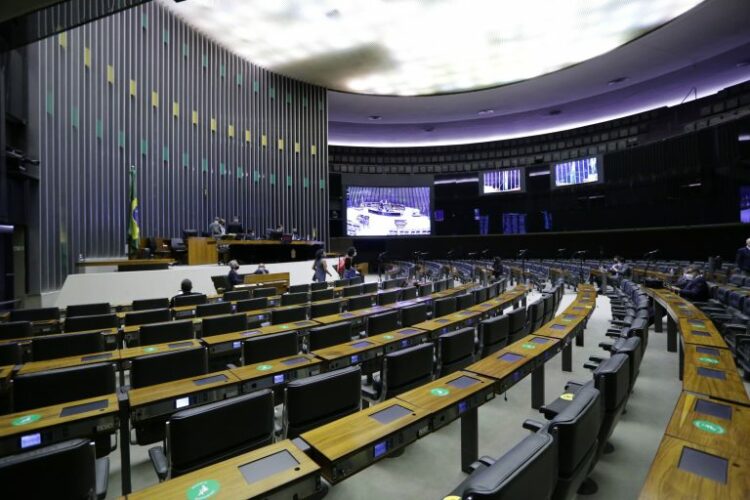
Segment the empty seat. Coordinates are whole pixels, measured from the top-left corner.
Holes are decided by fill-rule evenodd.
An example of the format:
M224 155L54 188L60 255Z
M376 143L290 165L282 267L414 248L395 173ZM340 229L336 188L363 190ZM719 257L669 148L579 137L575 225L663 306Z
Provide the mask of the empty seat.
M237 301L235 305L237 313L242 312L254 311L268 308L268 297L259 297L255 298Z
M352 311L372 307L372 296L366 295L348 299L347 304L347 310Z
M171 320L171 310L167 308L163 309L144 310L127 313L125 315L124 322L125 326L143 325L144 324L166 322Z
M132 359L130 373L130 385L134 389L163 383L204 374L208 372L207 359L207 351L205 347L195 347L166 352L158 353L141 356Z
M351 297L363 294L362 289L362 285L350 285L352 286L347 286L343 288L342 292L342 296L345 297Z
M292 305L303 304L308 302L308 292L302 292L300 293L287 293L281 295L281 305Z
M401 327L407 327L427 320L428 308L426 304L417 304L417 305L406 307L401 309Z
M457 302L455 297L448 297L433 301L433 318L438 318L456 312L457 308Z
M286 386L283 418L284 426L282 433L284 437L292 439L307 431L338 419L358 411L361 406L361 371L359 366L353 366L291 382Z
M23 359L23 350L20 344L14 342L8 343L0 344L0 366L16 365L22 363Z
M350 342L352 335L352 324L349 322L311 328L308 333L308 349L313 352L316 350L343 343Z
M271 311L271 324L280 324L306 320L307 318L307 307L305 306L292 308Z
M492 353L497 351L508 344L510 328L510 318L506 315L500 315L481 321L479 325L479 338L480 358L485 357Z
M207 296L204 294L194 293L189 294L184 294L173 297L172 302L172 306L174 307L197 306L195 305L206 304L208 301Z
M32 324L30 321L10 321L12 322L0 323L0 340L17 339L30 337L33 335Z
M277 289L273 287L268 287L264 288L255 288L252 294L254 298L261 297L268 297L272 296L277 295Z
M344 287L345 287L351 284L349 279L340 279L334 281L333 285L335 288Z
M475 347L474 328L468 327L459 330L443 334L438 339L438 349L439 371L438 376L441 377L462 369L475 361Z
M434 346L430 342L390 353L384 356L380 377L374 379L372 387L363 387L363 396L373 401L381 401L398 395L432 380L435 372L433 360L434 356Z
M227 291L221 296L225 302L236 302L242 300L247 300L251 299L251 292L248 290L235 290L231 291Z
M362 284L362 293L366 294L370 294L375 293L378 291L378 283L376 282L371 282L367 283Z
M422 284L418 285L418 295L421 297L427 296L433 293L433 290L432 283L425 283L427 284Z
M310 318L313 319L324 316L332 315L333 314L337 314L341 312L342 302L330 302L326 303L318 304L313 303L310 307Z
M308 293L310 290L310 285L308 284L302 284L298 285L293 285L288 288L287 293L291 294L304 293Z
M216 303L204 304L196 306L196 317L203 317L223 315L232 314L232 304L229 302L214 302Z
M353 277L349 279L349 283L350 285L354 285L363 284L364 280L363 276L359 275Z
M508 315L510 319L509 332L509 343L513 343L528 334L528 325L526 321L526 309L523 307L519 307L509 312Z
M555 315L557 307L557 303L555 299L555 294L548 294L543 297L544 309L543 320L543 324L544 324L552 320Z
M48 307L46 308L39 308L27 309L11 310L10 313L9 320L13 322L22 321L41 321L60 320L60 310L56 307Z
M274 422L274 400L272 391L266 389L249 394L200 406L175 413L167 420L165 445L149 449L150 458L160 480L176 477L195 470L261 447L273 442Z
M111 307L109 303L91 303L89 304L73 305L67 306L65 314L66 318L70 317L81 316L103 315L111 313Z
M229 333L246 331L249 328L247 315L242 314L230 314L228 315L202 319L201 337L205 337Z
M321 289L323 290L312 291L310 294L310 302L314 302L333 299L334 297L334 289Z
M383 292L377 294L377 305L386 305L394 303L398 300L400 294L400 290L393 290L389 291Z
M184 320L145 325L142 325L139 330L139 337L140 345L150 345L176 341L186 340L194 338L194 328L192 320Z
M456 309L461 310L466 309L475 305L474 294L465 294L456 296Z
M134 300L132 303L132 311L141 311L155 309L164 309L169 308L169 298L155 298L153 299L146 299Z
M319 291L327 289L328 285L328 283L324 281L322 282L315 282L310 284L310 291L312 292Z
M105 337L99 332L92 333L66 334L54 335L34 338L32 342L32 354L34 361L40 361L64 357L71 356L103 352L105 349Z
M83 316L70 317L66 317L64 325L64 332L74 332L94 330L103 330L116 328L118 324L117 318L115 314L105 314L101 315Z
M401 295L400 300L404 301L416 299L417 297L418 291L416 287L410 287L406 288L401 289Z
M540 328L543 322L544 318L544 307L545 303L541 299L537 299L537 300L528 305L527 312L527 317L529 324L529 331L533 332Z
M367 326L366 328L368 336L371 336L398 329L399 323L400 311L394 310L371 316L367 318Z
M299 347L298 336L296 332L284 332L270 335L263 335L247 339L243 344L243 356L244 364L247 365L279 358L291 356L299 353Z
M490 287L484 287L473 291L474 299L475 304L479 304L488 300L488 288Z

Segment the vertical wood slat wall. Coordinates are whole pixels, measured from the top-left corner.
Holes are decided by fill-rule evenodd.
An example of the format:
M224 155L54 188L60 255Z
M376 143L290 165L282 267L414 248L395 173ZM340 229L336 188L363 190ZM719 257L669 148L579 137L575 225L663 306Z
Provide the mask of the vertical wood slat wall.
M31 109L39 109L30 119L29 130L38 136L40 166L40 283L42 291L58 289L74 268L79 253L89 258L124 255L129 211L128 172L132 164L137 170L141 236L179 237L183 228L205 230L214 216L239 216L245 227L261 232L280 223L323 241L327 239L327 105L325 89L283 77L253 65L207 39L153 2L38 42L32 48L39 66L31 70L39 75Z

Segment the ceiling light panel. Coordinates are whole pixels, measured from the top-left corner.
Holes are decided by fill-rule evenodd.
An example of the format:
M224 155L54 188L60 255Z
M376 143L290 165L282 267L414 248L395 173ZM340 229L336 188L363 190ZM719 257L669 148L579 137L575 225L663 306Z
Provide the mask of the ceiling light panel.
M192 0L176 3L172 0L158 1L198 30L250 61L273 71L336 90L375 95L426 95L474 90L520 81L564 68L607 52L669 21L698 4L701 0L526 0L522 2L491 0L278 0Z

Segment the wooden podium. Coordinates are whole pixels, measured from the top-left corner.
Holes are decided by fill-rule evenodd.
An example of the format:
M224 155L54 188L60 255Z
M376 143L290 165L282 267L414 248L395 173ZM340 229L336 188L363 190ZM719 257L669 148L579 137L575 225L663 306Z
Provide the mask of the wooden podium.
M218 261L217 241L213 238L203 237L191 237L187 239L187 246L188 252L187 261L188 265L216 264Z

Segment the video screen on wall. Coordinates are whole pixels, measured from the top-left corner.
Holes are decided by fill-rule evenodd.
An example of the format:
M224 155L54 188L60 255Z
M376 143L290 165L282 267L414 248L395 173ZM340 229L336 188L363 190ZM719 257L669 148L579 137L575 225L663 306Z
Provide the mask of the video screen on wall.
M750 223L750 186L742 185L744 186L740 186L740 191L739 195L740 199L739 205L740 211L740 221L743 223Z
M483 172L480 175L481 194L489 194L513 192L519 192L523 191L523 171L520 169L507 169L495 171Z
M600 182L602 179L602 172L601 157L591 157L587 158L579 159L553 165L552 171L554 187L561 187L592 183Z
M424 187L346 186L347 236L384 236L427 235L431 234L431 220L430 216L431 198L431 187Z

